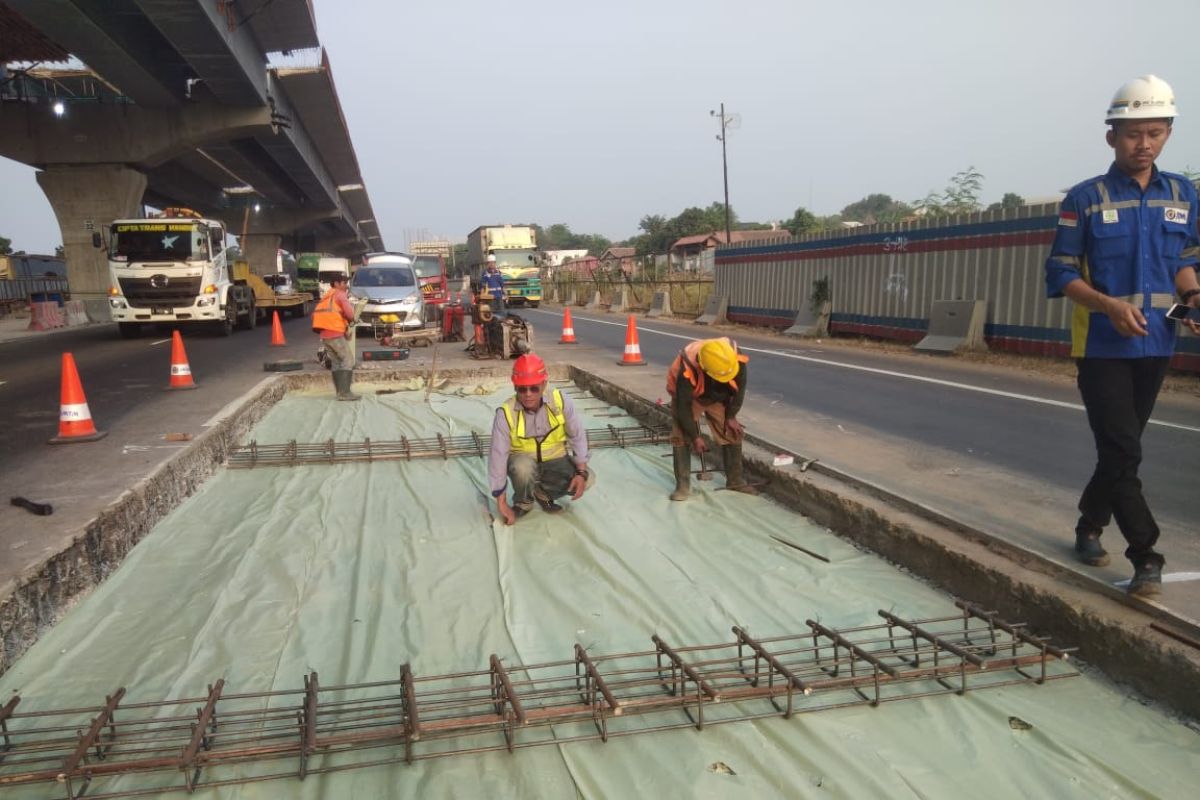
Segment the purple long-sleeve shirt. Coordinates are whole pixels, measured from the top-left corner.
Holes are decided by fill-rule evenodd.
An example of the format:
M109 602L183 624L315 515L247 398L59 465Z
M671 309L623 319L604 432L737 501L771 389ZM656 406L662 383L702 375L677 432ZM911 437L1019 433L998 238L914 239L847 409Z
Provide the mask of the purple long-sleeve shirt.
M511 449L510 429L502 406L497 409L493 423L488 468L489 486L493 496L497 496L507 488L507 464ZM573 461L578 468L586 467L589 456L586 432L569 396L562 395L562 409L568 440L568 448L572 454ZM535 412L530 412L521 407L524 418L526 436L541 437L549 433L550 425L543 395L543 402Z

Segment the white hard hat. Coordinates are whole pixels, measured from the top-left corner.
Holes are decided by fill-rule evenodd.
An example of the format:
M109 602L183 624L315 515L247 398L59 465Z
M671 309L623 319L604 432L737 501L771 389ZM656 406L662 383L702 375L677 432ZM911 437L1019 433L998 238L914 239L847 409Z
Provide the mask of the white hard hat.
M1154 119L1173 118L1177 116L1174 92L1168 83L1153 75L1144 75L1131 80L1120 87L1114 95L1107 113L1106 122L1112 122L1127 119Z
M488 263L492 263L496 262L496 256L493 254L488 254L486 260Z

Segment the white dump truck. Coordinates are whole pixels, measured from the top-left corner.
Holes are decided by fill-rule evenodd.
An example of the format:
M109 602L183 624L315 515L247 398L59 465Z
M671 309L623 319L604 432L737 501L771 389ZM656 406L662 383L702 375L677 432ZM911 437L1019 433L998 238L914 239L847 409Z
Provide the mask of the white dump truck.
M109 299L110 314L125 338L136 338L145 324L186 325L204 325L224 335L230 335L235 327L254 328L257 313L254 288L233 279L226 246L226 228L220 221L205 218L185 209L167 209L161 215L145 218L115 220L110 227L107 245L110 280Z

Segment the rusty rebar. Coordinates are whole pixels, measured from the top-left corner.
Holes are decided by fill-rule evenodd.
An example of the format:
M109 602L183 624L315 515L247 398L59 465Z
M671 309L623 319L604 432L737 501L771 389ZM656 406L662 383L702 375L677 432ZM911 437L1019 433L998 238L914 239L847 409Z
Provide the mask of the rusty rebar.
M294 440L278 444L262 444L253 439L249 444L233 447L226 465L231 468L244 469L268 466L295 466L299 464L335 464L357 462L407 461L422 459L441 459L472 457L484 457L490 447L490 434L473 433L449 437L437 432L433 437L413 439L404 436L394 441L365 439L361 441L338 442L332 439L316 443L301 443ZM610 425L605 427L585 430L590 448L624 447L659 444L669 441L669 428L662 426L653 427L641 425L620 428Z
M1041 682L1078 675L1066 662L1068 652L975 606L960 603L961 615L909 621L882 610L883 623L836 629L810 620L808 632L758 638L735 626L733 642L678 646L653 636L654 650L594 655L577 643L571 659L528 665L508 664L493 654L486 669L435 676L417 676L404 664L397 679L322 687L315 672L305 676L302 689L227 694L224 681L215 681L204 695L166 701L124 703L125 689L119 689L97 706L15 712L20 697L12 697L0 711L4 747L0 761L0 788L56 783L69 797L130 797L306 776L426 759L614 737L894 701L962 691L969 679L975 689ZM218 768L249 762L287 766L242 779ZM770 703L762 710L746 704L760 701Z

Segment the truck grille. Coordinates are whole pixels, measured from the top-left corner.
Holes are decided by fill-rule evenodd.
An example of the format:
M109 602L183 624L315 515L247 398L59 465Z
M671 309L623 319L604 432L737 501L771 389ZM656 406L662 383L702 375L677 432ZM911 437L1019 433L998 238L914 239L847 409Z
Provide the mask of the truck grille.
M193 306L201 287L201 277L179 277L158 275L147 278L120 277L118 281L121 292L133 307L148 306L178 308Z

